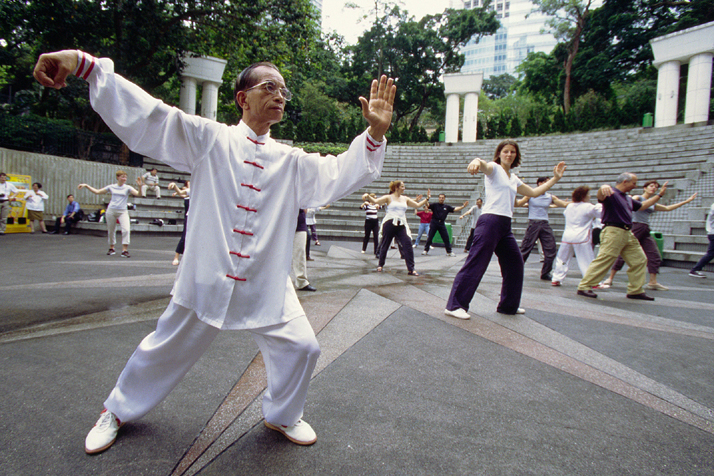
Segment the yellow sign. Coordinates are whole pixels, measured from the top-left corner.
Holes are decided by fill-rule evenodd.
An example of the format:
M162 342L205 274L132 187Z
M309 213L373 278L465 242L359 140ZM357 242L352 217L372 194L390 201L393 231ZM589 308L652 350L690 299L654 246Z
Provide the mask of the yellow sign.
M31 176L11 174L7 174L7 182L12 183L18 190L15 201L8 202L11 208L7 221L6 233L30 233L32 230L31 224L29 223L25 197L31 189Z

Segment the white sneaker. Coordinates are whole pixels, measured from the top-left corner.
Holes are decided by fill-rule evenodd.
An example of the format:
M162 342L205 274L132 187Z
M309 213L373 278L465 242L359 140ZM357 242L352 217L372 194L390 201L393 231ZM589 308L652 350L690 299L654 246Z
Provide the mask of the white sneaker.
M363 250L360 252L363 254L365 254L365 251Z
M120 420L111 412L105 409L101 414L95 425L88 434L85 440L85 452L88 454L97 454L109 448L116 441L118 430L121 425Z
M416 248L418 246L415 244L414 243L413 248Z
M525 314L525 309L523 308L518 308L516 312L516 314Z
M421 255L426 255L429 253L426 251L422 251Z
M456 308L458 309L452 310L445 309L444 313L448 316L466 320L470 318L470 314L469 316L468 312L461 308Z
M690 277L701 278L706 278L706 275L698 271L690 271L689 274Z
M450 257L456 257L456 254L452 252L451 253L447 253L447 256Z
M659 283L655 283L655 284L648 283L646 287L647 289L665 291L669 289L669 288Z
M265 426L271 429L279 432L283 434L292 442L299 445L311 445L315 443L317 438L316 434L310 425L302 420L300 420L294 425L290 426L278 425L274 425L265 420Z

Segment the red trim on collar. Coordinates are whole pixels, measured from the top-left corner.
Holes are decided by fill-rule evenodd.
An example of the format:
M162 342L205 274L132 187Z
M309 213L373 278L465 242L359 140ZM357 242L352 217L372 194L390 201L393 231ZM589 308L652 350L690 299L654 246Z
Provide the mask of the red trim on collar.
M234 229L231 231L238 233L249 236L253 236L253 233L251 232L244 231L242 230Z
M241 258L245 258L249 259L251 257L248 255L244 255L238 252L233 251L229 251L229 254L236 255L236 256Z
M237 281L247 281L247 279L245 278L241 278L228 274L226 274L226 277L228 277Z
M257 145L265 145L265 143L257 142L259 141L255 140L248 136L247 139Z

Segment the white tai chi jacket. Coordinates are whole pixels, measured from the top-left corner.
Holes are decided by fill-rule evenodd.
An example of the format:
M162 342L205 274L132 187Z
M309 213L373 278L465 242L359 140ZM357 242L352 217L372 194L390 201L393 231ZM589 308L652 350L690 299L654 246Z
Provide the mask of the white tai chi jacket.
M113 62L105 57L99 60L79 51L79 62L75 75L89 81L91 104L111 129L131 150L163 162L179 170L191 173L191 216L186 236L186 247L172 292L174 302L195 311L201 320L219 329L250 329L283 323L304 314L289 278L295 223L299 208L319 207L349 194L379 177L384 159L385 142L377 142L365 131L352 142L348 151L336 157L313 154L277 142L268 135L258 136L243 122L230 126L197 116L187 114L158 100L113 71Z
M563 213L566 219L566 223L561 242L571 244L589 243L591 240L591 232L593 220L600 217L602 213L602 204L593 204L589 202L574 202L568 204Z

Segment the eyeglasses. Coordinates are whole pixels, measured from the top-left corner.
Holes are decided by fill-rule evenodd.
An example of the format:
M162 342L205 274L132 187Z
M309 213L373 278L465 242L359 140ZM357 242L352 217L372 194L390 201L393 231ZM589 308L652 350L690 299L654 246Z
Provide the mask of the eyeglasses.
M260 83L245 90L246 92L259 87L264 86L264 89L269 93L273 95L280 93L286 101L290 101L292 98L292 93L287 88L283 87L279 87L273 80L267 80Z

